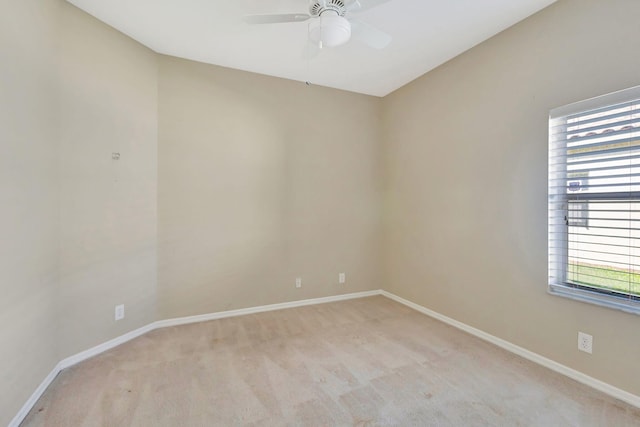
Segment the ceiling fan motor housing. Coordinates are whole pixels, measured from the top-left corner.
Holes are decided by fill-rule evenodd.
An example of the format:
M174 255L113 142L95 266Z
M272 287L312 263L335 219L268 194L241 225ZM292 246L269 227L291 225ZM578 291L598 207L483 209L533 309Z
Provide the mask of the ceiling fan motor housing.
M311 2L309 12L311 16L322 16L323 13L328 12L333 12L340 16L344 16L346 12L346 8L344 0L316 0Z
M326 0L325 2L317 1L313 3L310 8L310 15L319 17L309 24L309 36L312 41L326 47L333 47L341 45L347 42L351 36L351 25L348 20L344 18L345 10L345 3L341 0Z

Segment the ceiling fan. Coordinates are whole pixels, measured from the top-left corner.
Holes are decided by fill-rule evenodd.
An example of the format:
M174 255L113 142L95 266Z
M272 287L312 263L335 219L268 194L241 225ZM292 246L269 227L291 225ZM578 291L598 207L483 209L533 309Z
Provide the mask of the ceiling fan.
M384 32L356 19L352 19L351 15L368 10L391 0L310 0L309 13L303 13L252 15L245 16L245 21L250 24L268 24L301 22L310 21L308 35L310 44L318 48L339 46L350 40L352 36L369 46L378 49L385 48L391 41L392 37Z

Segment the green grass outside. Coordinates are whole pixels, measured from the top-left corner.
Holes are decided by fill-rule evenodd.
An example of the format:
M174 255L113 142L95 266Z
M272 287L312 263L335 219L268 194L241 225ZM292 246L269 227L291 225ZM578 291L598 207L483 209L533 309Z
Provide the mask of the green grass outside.
M578 284L622 292L622 293L640 296L640 273L630 272L629 271L608 266L596 266L578 263L569 263L568 279L572 282Z

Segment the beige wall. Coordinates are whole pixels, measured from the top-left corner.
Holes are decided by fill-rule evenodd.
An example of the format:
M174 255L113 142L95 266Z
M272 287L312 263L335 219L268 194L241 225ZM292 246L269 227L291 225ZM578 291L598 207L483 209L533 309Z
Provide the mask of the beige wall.
M57 275L58 213L58 196L56 158L55 84L51 72L54 64L53 47L56 11L56 1L23 0L12 2L11 8L0 13L0 425L7 425L27 399L58 361L55 349L55 291Z
M385 255L387 273L385 282L389 291L638 395L640 391L640 317L547 295L547 119L550 108L640 84L640 43L638 21L640 2L628 0L562 0L395 92L384 100L385 128L385 155L387 166ZM577 352L577 333L580 329L594 336L594 355Z
M379 252L381 175L380 152L380 99L359 95L167 57L160 57L158 245L159 267L158 292L159 318L168 318L381 288ZM347 284L337 284L340 271L347 273ZM294 285L297 275L303 278L303 287L297 290Z
M8 12L0 14L0 136L3 154L0 158L1 233L0 246L0 294L0 425L6 425L59 360L155 320L157 203L157 55L61 0L11 2ZM122 322L114 323L114 304L126 303L127 315ZM111 161L111 152L121 152L121 161Z
M60 133L60 220L59 357L63 358L154 321L157 266L156 247L157 217L157 58L153 52L67 3L62 1L58 53L60 96L58 105ZM125 319L116 323L114 319L114 305L125 303ZM120 160L112 160L113 151L121 154Z

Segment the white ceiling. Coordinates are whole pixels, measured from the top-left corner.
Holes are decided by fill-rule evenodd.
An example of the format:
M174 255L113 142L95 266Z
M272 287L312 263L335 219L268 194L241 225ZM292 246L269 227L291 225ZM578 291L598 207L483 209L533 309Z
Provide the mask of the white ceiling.
M290 13L307 13L310 0L67 0L71 3L157 52L207 63L331 87L376 96L384 96L441 64L549 5L556 0L393 0L363 12L351 15L392 35L394 40L383 50L372 49L353 39L344 46L323 49L319 55L309 61L303 58L308 28L308 22L251 26L243 22L243 16L251 14Z

